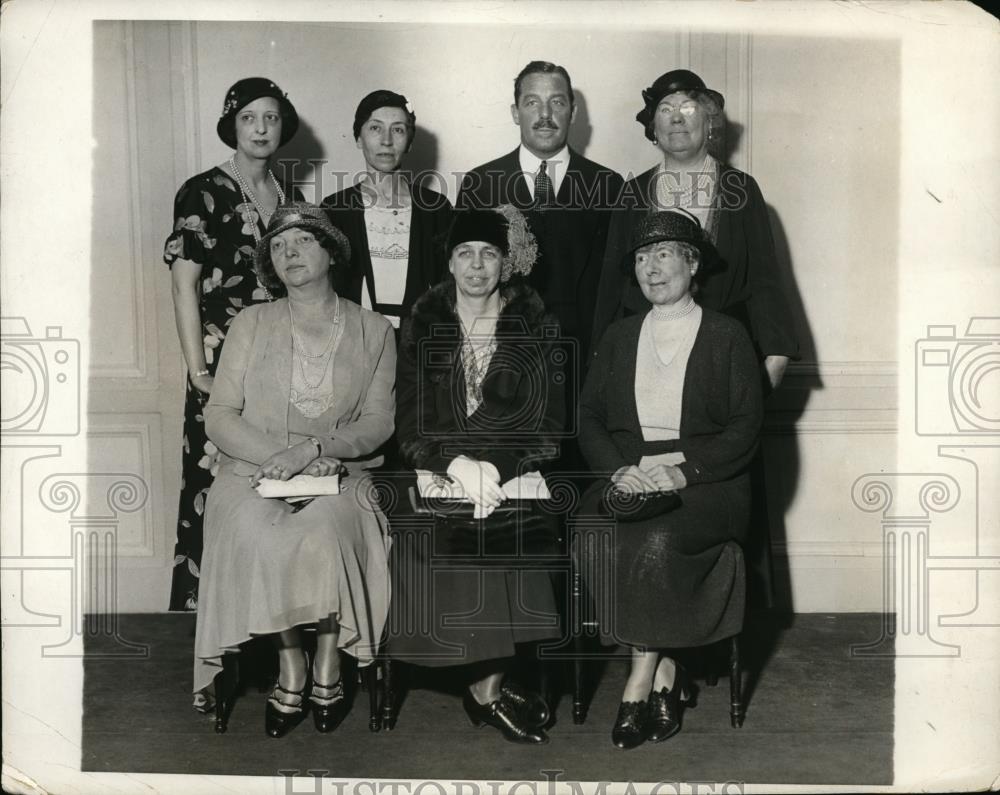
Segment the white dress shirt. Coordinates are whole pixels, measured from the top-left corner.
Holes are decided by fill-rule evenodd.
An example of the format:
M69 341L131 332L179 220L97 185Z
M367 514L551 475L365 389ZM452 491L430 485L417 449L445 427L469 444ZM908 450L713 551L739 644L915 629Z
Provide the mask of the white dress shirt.
M567 144L560 151L545 159L547 174L552 184L553 190L553 198L558 195L559 189L567 170L570 156ZM530 196L534 199L535 178L543 160L532 153L522 144L519 148L519 164L529 188Z

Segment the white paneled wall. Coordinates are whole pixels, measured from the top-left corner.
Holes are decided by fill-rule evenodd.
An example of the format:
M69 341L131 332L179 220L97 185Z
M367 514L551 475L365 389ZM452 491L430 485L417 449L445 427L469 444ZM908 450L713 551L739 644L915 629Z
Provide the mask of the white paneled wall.
M665 27L634 32L470 27L264 23L104 22L95 24L95 132L90 378L90 470L139 473L150 487L149 507L123 518L118 605L124 611L162 611L167 604L179 481L183 367L173 323L168 272L161 259L162 243L172 225L172 197L183 179L229 157L214 130L226 88L239 77L270 76L288 93L302 117L302 129L281 155L320 164L297 172L310 199L335 190L332 173L355 174L363 164L350 133L356 103L365 93L384 86L408 95L420 127L409 164L448 174L449 194L466 169L516 147L518 135L509 115L514 75L530 59L546 59L568 67L581 105L570 144L626 175L652 166L657 156L634 119L642 89L668 68L690 66L726 95L729 120L739 134L731 162L757 177L769 206L804 353L770 403L765 441L778 581L783 597L801 612L881 609L880 528L851 502L851 484L858 475L893 465L896 445L896 313L899 132L899 56L892 42L689 32ZM317 172L322 175L321 194L313 192ZM878 74L878 80L857 80L861 73Z

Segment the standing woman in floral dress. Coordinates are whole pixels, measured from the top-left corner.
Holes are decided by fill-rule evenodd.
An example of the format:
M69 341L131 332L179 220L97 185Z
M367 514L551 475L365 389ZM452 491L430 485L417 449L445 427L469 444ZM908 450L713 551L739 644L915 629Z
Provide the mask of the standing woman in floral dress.
M216 449L206 436L203 415L229 324L244 307L271 299L256 277L253 265L254 252L276 207L300 196L286 194L270 167L277 150L294 136L300 123L295 108L275 83L265 78L255 77L238 80L227 92L216 133L235 152L227 161L187 180L177 193L174 206L174 228L165 245L164 259L171 269L173 303L178 334L188 373L185 406L181 493L169 610L196 610L203 539L204 500L212 483Z

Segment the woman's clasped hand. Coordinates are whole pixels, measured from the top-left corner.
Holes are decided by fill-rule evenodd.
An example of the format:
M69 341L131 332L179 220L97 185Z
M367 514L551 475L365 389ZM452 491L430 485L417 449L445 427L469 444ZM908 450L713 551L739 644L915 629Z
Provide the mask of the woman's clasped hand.
M462 489L466 497L472 501L475 507L474 518L486 518L507 498L500 484L500 475L495 465L488 461L476 460L463 455L455 458L448 466L447 473Z
M338 458L317 455L317 448L312 442L306 441L290 447L272 455L260 465L251 477L250 484L252 488L256 487L261 479L286 480L300 474L311 476L327 476L341 473L345 468Z
M621 467L612 475L611 480L617 489L626 493L652 493L664 491L674 491L682 489L688 484L681 469L676 466L664 464L658 464L645 469L635 465L629 465Z
M286 449L272 455L258 466L251 478L251 487L255 487L262 478L281 480L286 480L302 472L316 457L316 451L314 446L309 444L312 450L301 444Z

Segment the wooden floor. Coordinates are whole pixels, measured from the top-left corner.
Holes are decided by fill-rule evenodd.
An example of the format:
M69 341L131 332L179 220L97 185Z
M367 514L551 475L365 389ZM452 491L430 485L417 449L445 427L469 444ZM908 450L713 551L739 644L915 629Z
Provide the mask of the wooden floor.
M121 616L118 635L127 641L148 646L146 659L106 656L119 648L105 639L88 643L85 665L82 770L276 776L282 771L323 771L337 779L543 780L557 774L560 781L735 781L766 784L892 784L893 761L893 660L850 657L850 646L879 638L881 617L873 614L814 614L752 617L743 635L750 693L744 728L730 729L728 679L723 677L715 688L701 685L698 707L686 712L683 731L669 741L624 752L611 746L609 734L627 667L623 657L591 666L593 697L586 724L573 725L568 696L561 696L549 745L529 748L508 744L492 728L473 729L466 720L453 684L411 669L410 686L395 731L373 734L368 731L367 696L358 692L352 713L335 733L320 736L307 721L279 741L263 733L264 696L252 688L236 702L227 734L215 735L212 720L190 708L194 616L183 614Z

